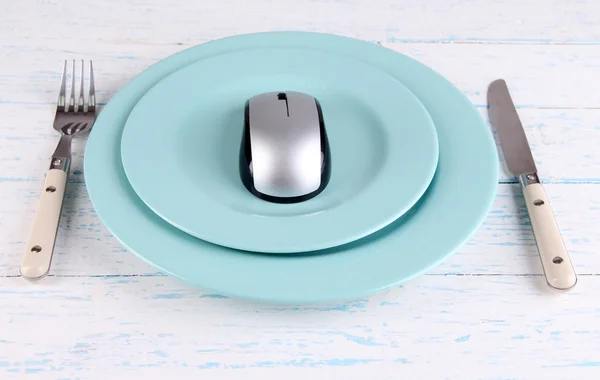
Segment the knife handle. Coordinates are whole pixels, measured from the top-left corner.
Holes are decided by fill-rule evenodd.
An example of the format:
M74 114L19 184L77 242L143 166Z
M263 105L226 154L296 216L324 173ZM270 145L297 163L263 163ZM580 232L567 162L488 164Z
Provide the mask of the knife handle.
M21 275L25 278L31 280L37 280L43 278L49 271L55 243L67 180L67 173L59 169L50 169L47 173L42 190L32 229L25 250L21 265Z
M523 187L524 198L530 219L540 258L548 285L559 290L567 290L575 286L577 282L577 277L557 224L554 217L548 198L541 183L531 183Z

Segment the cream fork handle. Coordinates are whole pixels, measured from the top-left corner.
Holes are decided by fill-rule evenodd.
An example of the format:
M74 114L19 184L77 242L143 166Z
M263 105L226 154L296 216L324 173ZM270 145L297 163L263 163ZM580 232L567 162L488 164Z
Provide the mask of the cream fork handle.
M33 227L26 245L21 267L21 275L30 280L37 280L43 278L48 272L50 268L64 197L67 180L67 173L60 169L51 169L47 172L34 220Z

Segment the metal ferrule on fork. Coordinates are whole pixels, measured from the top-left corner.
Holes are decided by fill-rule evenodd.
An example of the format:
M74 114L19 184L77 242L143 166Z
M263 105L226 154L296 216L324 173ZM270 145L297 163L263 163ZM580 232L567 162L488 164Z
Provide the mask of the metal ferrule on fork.
M71 159L67 157L60 157L54 156L52 159L51 165L50 165L49 169L58 169L64 171L65 173L69 173L70 167Z
M538 183L537 184L541 183L541 182L537 173L538 172L528 172L530 173L525 173L521 174L518 178L518 179L522 189L529 185Z
M60 139L57 147L52 156L50 165L49 169L58 169L63 171L68 174L70 169L71 157L71 147L72 135L62 135Z

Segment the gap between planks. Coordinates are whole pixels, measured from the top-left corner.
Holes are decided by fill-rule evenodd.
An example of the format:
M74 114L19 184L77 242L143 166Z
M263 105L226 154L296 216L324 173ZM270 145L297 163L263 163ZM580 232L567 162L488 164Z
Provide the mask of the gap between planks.
M567 46L582 45L586 46L591 45L599 45L600 41L596 40L579 41L573 40L554 40L532 39L499 40L491 39L432 39L406 39L406 40L394 38L392 37L385 41L369 41L380 45L384 43L391 44L449 44L478 45L548 45Z
M595 179L593 178L589 179L581 178L568 178L566 179L554 180L550 181L542 179L542 184L565 185L579 185L586 184L595 185L600 184L600 178ZM41 180L37 178L29 177L5 177L0 179L0 183L5 182L41 182ZM518 181L515 176L515 178L507 178L499 180L498 185L513 185L518 183ZM85 185L85 181L77 178L73 178L69 177L67 182L69 183Z
M508 273L471 273L473 274L465 273L427 273L422 276L443 277L493 277L500 278L523 277L527 278L534 277L543 277L545 274L535 273L528 274L518 273L514 274ZM101 274L94 275L94 274L85 275L63 274L49 274L45 277L68 278L102 278L106 279L115 278L133 278L156 277L171 277L166 274L158 272L156 273L134 274L109 274L105 275ZM600 276L600 273L596 274L592 273L577 273L577 277L589 277ZM19 275L0 275L0 278L17 278L22 277Z
M522 109L545 110L569 111L570 110L599 110L600 106L584 106L580 107L564 106L539 106L523 104L521 105L515 105L516 110ZM52 101L46 102L34 102L12 101L6 101L0 100L0 104L19 105L25 105L40 106L47 105L56 106L56 102ZM481 104L473 104L475 108L480 109L487 109L489 105ZM107 106L108 102L98 102L96 106L101 107Z

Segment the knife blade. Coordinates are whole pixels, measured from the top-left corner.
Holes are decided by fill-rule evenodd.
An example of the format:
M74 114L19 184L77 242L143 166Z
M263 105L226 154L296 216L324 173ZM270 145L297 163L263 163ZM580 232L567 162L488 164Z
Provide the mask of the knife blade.
M577 277L551 208L550 203L539 177L530 147L523 127L513 102L506 82L499 78L490 84L488 90L488 112L490 122L497 132L500 145L508 167L518 179L523 193L546 280L549 286L558 290L569 290L577 284Z
M496 129L498 138L508 167L514 175L518 177L525 173L537 172L537 170L526 135L504 80L497 80L490 84L488 95L489 111L489 118L491 123Z

